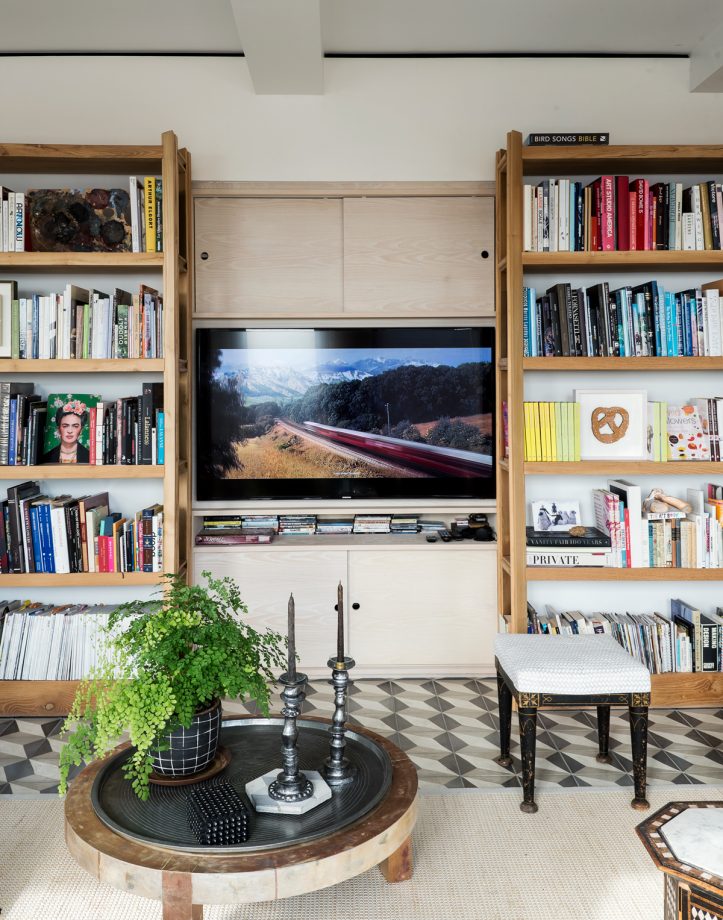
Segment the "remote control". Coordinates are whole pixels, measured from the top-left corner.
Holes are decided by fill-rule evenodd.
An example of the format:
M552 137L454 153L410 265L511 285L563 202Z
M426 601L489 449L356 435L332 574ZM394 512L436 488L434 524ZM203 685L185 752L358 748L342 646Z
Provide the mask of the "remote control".
M443 542L450 542L452 538L448 530L444 529L439 529L438 534Z
M432 543L437 541L437 535L434 533L428 533L426 536L426 541Z

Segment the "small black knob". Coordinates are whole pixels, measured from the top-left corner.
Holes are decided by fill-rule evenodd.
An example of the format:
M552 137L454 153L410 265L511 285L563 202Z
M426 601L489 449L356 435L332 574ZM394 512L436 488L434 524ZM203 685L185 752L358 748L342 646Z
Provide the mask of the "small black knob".
M352 604L352 609L356 610L360 609L360 604L356 602Z
M486 250L482 250L480 254L482 259L486 259L489 258L489 252Z
M334 610L338 612L338 604L335 604L334 606Z
M200 253L200 259L204 261L208 260L209 256L208 252L204 251Z

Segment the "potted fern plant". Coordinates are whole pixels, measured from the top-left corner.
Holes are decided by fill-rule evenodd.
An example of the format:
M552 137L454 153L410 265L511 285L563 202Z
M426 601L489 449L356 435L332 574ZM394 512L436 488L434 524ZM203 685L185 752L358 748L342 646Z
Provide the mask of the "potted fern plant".
M283 668L285 638L269 630L260 634L242 619L248 611L232 578L215 579L205 571L206 585L187 585L179 575L167 575L159 600L137 600L121 605L111 615L107 629L105 661L79 688L63 729L70 734L60 756L60 794L66 793L70 767L99 758L114 748L126 732L135 751L122 769L141 800L149 797L149 776L154 772L183 777L202 770L214 759L221 723L221 699L253 699L267 715L272 668Z

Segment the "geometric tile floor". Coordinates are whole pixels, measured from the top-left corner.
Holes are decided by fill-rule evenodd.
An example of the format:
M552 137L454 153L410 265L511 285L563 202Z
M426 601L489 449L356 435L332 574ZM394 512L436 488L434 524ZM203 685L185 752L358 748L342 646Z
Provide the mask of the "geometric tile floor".
M386 736L407 753L418 768L421 790L520 787L519 746L513 712L512 767L503 769L493 761L498 752L497 688L495 679L399 680L395 681L360 679L353 684L349 702L349 720ZM598 765L595 712L566 710L538 714L536 783L538 787L604 787L633 786L629 728L626 709L613 709L610 728L611 765ZM720 784L723 779L723 708L688 710L651 710L648 749L648 783L653 788L691 784ZM31 795L57 792L58 753L63 743L59 735L62 719L0 719L0 794ZM310 681L302 711L306 714L330 716L333 710L332 690L325 680ZM224 703L224 715L256 711L252 705Z

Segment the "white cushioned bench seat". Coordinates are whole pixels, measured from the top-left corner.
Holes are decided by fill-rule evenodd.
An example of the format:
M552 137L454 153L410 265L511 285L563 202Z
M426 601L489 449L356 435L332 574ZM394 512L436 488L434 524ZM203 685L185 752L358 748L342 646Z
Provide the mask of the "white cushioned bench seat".
M649 693L651 685L649 670L629 654L611 636L597 635L557 636L522 634L499 634L495 640L495 654L501 668L518 691L523 692L569 695L595 695L611 693Z

